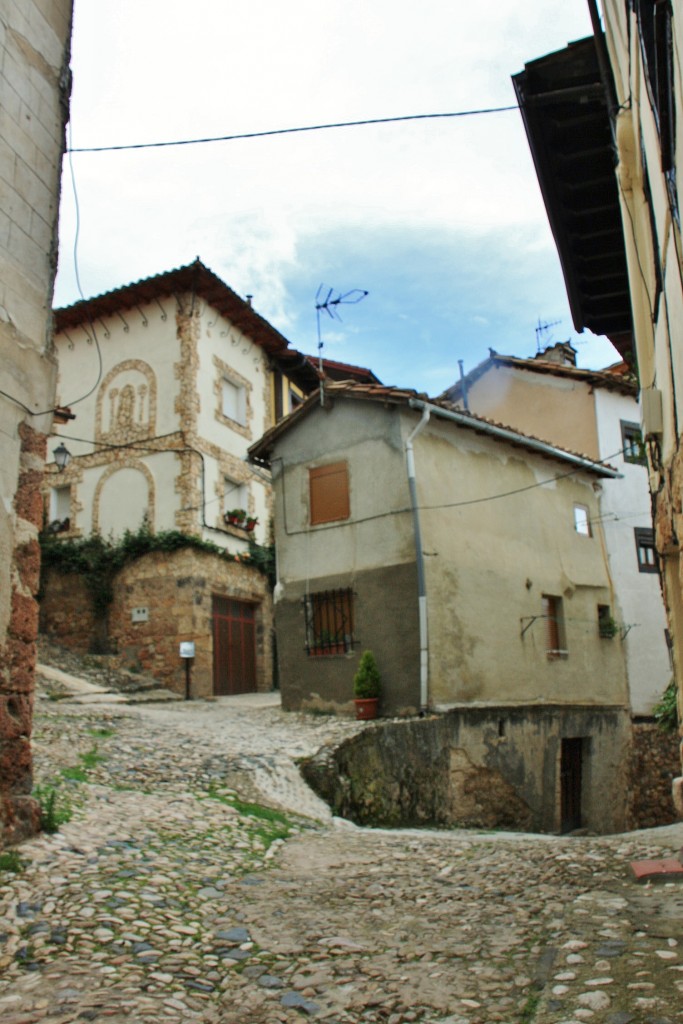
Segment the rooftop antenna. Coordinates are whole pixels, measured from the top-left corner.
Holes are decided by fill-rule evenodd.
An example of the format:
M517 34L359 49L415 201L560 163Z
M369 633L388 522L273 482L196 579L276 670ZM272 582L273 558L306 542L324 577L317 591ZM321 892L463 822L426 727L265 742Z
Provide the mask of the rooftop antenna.
M356 304L363 300L368 294L368 290L358 289L353 289L345 293L335 293L335 290L321 283L316 294L316 308L320 388L320 397L321 405L324 405L323 368L323 358L322 354L323 344L321 328L321 312L325 312L333 320L342 321L338 306L348 304Z
M543 337L545 333L550 331L551 328L558 325L563 321L559 320L550 322L542 322L539 316L537 327L535 328L537 351L539 354L541 350L541 342L543 341L547 347L548 342L552 341L552 336Z

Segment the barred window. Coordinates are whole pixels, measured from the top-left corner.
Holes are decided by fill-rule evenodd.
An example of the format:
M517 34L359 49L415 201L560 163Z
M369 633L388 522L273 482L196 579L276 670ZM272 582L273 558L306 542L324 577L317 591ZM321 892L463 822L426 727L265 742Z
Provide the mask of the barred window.
M306 651L309 656L343 654L350 652L356 642L354 638L354 595L352 589L337 589L309 594L304 597L306 640Z

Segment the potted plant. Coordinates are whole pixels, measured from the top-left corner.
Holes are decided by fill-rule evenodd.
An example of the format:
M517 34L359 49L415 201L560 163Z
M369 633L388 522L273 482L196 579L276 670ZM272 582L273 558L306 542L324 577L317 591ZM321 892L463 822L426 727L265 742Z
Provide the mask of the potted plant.
M258 517L254 516L247 516L245 521L244 528L249 532L253 532L253 531L258 523Z
M354 702L356 709L356 720L368 720L376 718L378 705L381 694L381 680L378 667L372 651L366 650L361 657L358 669L354 677Z
M226 511L224 518L227 523L232 526L243 527L246 517L246 510L239 508Z

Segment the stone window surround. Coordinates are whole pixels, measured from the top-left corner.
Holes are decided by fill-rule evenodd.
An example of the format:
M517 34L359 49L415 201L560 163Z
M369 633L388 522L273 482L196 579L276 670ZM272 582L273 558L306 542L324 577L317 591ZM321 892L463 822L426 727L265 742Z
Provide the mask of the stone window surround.
M214 354L213 363L217 371L214 383L214 392L216 396L216 402L215 417L217 421L249 440L253 439L251 425L254 415L251 397L252 391L252 383L232 367ZM240 423L224 415L222 408L222 385L224 379L238 387L243 387L245 394L245 425Z
M249 485L254 478L248 467L239 459L224 452L218 459L218 474L215 482L214 489L219 508L216 525L220 528L232 532L226 525L223 518L225 513L230 508L236 507L234 503L228 504L225 485L226 478L232 480L236 483L245 485L247 489L247 500L246 511L250 514L254 514L255 506L252 490Z

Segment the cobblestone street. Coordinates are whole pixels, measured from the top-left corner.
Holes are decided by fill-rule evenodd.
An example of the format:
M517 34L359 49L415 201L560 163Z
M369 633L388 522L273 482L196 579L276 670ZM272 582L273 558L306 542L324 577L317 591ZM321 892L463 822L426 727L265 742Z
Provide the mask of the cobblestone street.
M23 870L0 873L0 1020L5 1024L102 1020L144 1022L215 1021L254 1024L301 1021L469 1024L661 1023L683 1021L683 889L680 884L636 885L629 875L629 860L672 855L683 843L683 825L623 836L563 838L502 833L368 830L337 821L300 780L293 760L368 726L326 717L296 715L230 698L212 702L126 705L51 700L42 686L36 702L34 745L36 777L46 801L55 786L57 813L69 802L73 816L53 835L43 835L19 848Z

